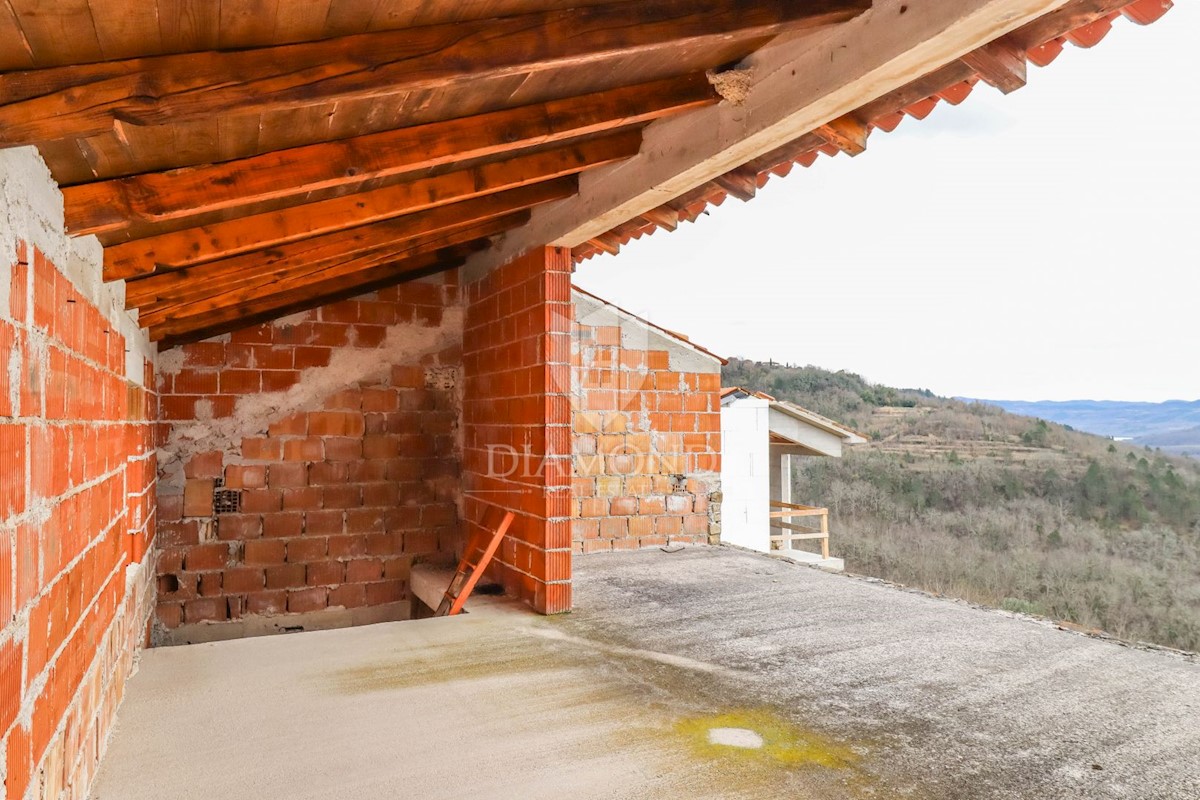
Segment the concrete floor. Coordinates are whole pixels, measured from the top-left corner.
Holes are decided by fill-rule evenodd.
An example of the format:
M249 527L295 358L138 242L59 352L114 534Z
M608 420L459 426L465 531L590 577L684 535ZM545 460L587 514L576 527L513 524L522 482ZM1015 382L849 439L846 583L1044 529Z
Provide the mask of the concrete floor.
M460 617L152 650L143 655L92 796L98 800L316 798L738 798L1200 798L1200 665L1177 657L1129 649L990 612L724 548L697 548L669 554L656 550L576 559L576 612L551 619L496 608ZM728 740L763 743L755 750L711 744L711 729Z

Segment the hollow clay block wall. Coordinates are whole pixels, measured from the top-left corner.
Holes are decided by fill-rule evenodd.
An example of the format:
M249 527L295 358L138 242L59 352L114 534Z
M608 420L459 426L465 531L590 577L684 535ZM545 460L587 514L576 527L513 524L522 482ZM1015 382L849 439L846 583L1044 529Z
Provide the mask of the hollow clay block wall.
M572 315L569 249L543 248L508 263L465 287L467 301L463 361L464 488L463 519L465 530L478 534L496 525L504 509L515 512L515 520L494 563L492 574L512 594L542 613L560 613L571 608L570 491L570 330Z
M29 148L0 152L0 754L0 777L6 798L69 798L85 796L146 633L153 588L147 553L154 527L155 442L156 397L149 388L154 350L125 311L122 289L100 283L101 249L94 239L70 241L63 232L61 196L36 152Z
M720 536L720 361L586 294L576 294L576 320L572 336L572 370L573 496L572 543L576 554L679 544L716 543Z
M462 317L454 274L405 284L162 353L159 378L167 440L161 455L158 590L155 637L162 644L229 638L288 630L336 627L408 617L408 576L413 559L452 553L458 540L459 458L459 395Z

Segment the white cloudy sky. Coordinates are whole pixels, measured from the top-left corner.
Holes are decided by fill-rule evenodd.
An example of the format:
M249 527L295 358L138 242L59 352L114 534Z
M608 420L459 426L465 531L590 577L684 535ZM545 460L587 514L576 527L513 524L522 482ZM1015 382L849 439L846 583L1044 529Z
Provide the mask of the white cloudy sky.
M908 119L893 133L875 132L866 153L854 159L841 155L773 181L748 205L732 199L695 223L629 244L618 257L597 257L580 266L575 280L583 287L695 339L718 353L851 370L883 384L930 388L940 394L1006 399L1200 399L1200 89L1200 3L1183 2L1152 26L1140 27L1121 19L1103 42L1089 51L1070 46L1048 69L1031 68L1029 85L1008 97L982 84L957 108L943 103L924 121Z

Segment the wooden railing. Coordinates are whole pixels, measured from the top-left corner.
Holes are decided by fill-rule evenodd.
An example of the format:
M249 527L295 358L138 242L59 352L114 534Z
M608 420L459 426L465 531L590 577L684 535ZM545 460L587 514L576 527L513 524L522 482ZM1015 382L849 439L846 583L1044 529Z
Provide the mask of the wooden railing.
M778 527L790 531L781 534L772 532L771 539L772 545L778 544L780 549L791 550L793 542L800 540L820 539L822 559L830 559L829 544L828 509L787 503L772 500L770 504L773 510L769 513L772 527ZM810 527L786 521L796 517L818 517L819 528Z

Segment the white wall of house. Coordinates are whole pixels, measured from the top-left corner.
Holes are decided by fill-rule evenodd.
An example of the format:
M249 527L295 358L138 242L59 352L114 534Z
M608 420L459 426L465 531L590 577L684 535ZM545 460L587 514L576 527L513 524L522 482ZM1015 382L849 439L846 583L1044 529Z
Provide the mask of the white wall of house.
M722 441L722 542L765 552L770 550L770 527L769 508L770 496L769 401L756 397L749 397L730 401L721 408Z

